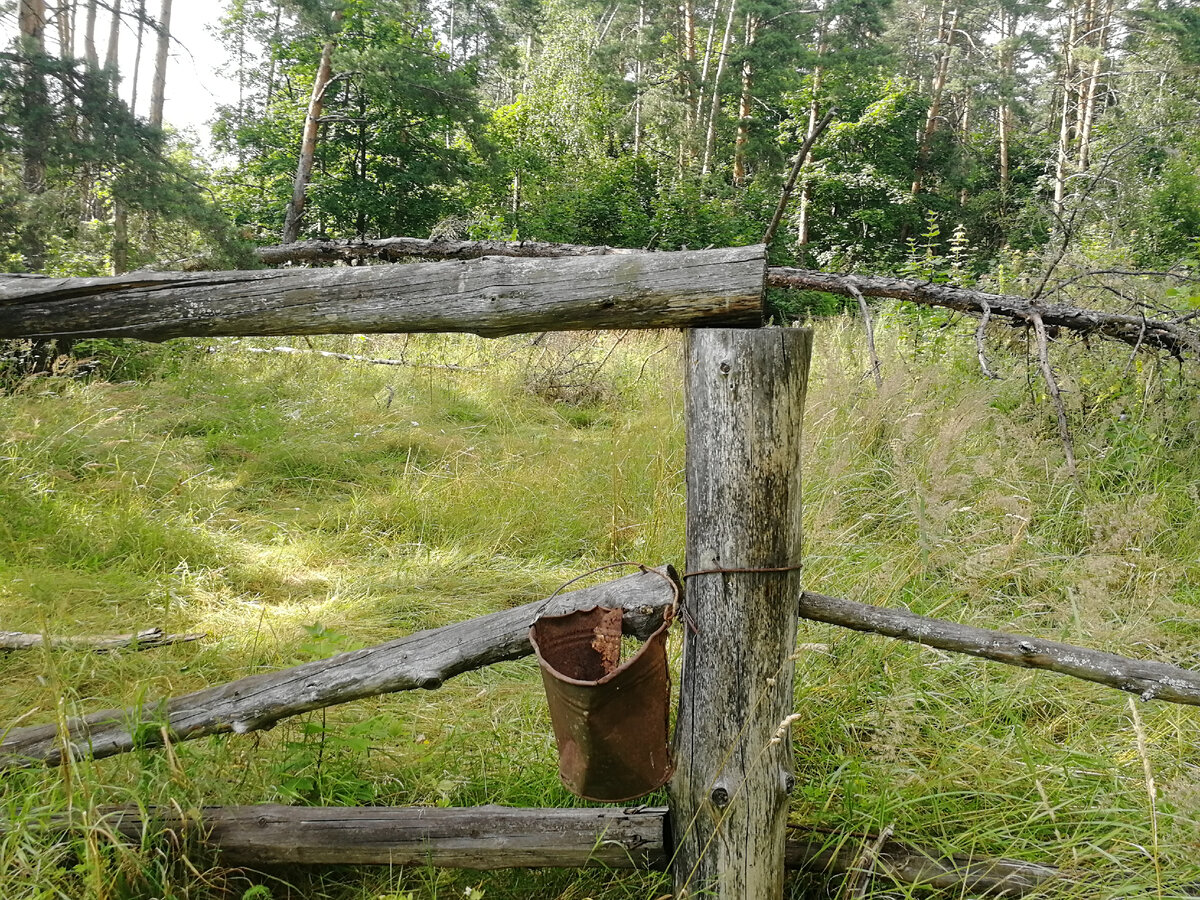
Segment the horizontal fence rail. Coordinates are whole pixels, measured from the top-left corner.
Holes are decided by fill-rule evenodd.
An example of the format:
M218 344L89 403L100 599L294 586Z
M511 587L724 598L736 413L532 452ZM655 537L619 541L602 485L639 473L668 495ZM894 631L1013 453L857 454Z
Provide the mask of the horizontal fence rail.
M378 646L352 651L279 671L250 676L174 698L148 702L134 708L105 710L53 724L22 727L0 734L0 769L61 763L67 746L73 758L102 758L170 741L183 741L214 734L243 733L269 728L283 718L372 696L417 689L435 689L457 674L533 654L528 631L539 614L554 615L599 606L625 609L624 628L644 639L661 624L664 611L677 600L674 570L666 566L433 630L419 632Z
M641 869L664 870L672 861L668 810L654 807L567 809L487 806L464 808L367 807L363 808L254 805L204 808L183 815L176 809L107 808L89 812L88 826L62 815L14 826L0 822L0 833L20 829L64 833L88 827L140 844L147 836L164 836L214 851L222 864L247 867L338 864L428 866L485 870L528 867ZM867 835L851 839L817 830L789 827L784 861L788 869L826 877L855 873L895 884L974 895L1021 897L1053 882L1067 882L1068 875L1055 867L1018 860L938 853L898 841Z
M31 338L127 337L158 340L180 337L371 333L467 332L489 337L543 331L717 326L756 327L762 324L766 271L765 247L761 246L668 253L637 253L543 259L495 257L407 265L178 273L142 273L100 278L55 278L31 275L0 275L0 339Z

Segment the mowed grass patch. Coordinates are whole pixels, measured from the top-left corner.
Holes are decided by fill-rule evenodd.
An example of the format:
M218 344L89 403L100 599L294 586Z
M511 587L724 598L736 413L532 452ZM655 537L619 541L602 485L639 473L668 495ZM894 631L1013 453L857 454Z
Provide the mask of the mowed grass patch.
M581 572L617 560L683 563L683 404L678 336L552 335L488 341L448 336L319 339L316 348L401 360L406 366L375 366L302 354L249 353L280 343L266 340L179 345L135 384L38 380L0 401L0 628L68 633L126 631L150 625L210 632L207 642L139 654L31 653L0 657L0 724L50 722L70 713L127 705L329 655L538 599ZM1055 350L1071 391L1081 484L1065 476L1052 412L1020 356L994 351L1009 377L997 384L979 376L969 340L923 341L898 311L878 323L885 384L876 390L853 321L819 325L805 437L806 585L815 590L952 619L1196 666L1200 533L1196 520L1195 403L1173 373L1140 367L1123 376L1125 356ZM937 849L1049 861L1080 877L1044 897L1187 897L1195 892L1197 710L1139 703L1136 720L1123 694L1047 674L1018 670L824 626L802 625L798 662L794 823L831 829L853 844L889 824L898 838ZM460 676L438 690L368 700L287 720L268 733L205 739L59 770L6 773L0 791L1 814L17 820L114 803L199 805L237 803L563 806L581 804L562 788L536 666L527 659ZM158 844L114 852L96 822L68 844L24 830L0 837L0 892L6 897L237 897L252 884L191 848L187 864ZM670 889L659 875L559 872L467 873L343 869L257 878L272 897L449 897L479 891L489 898L659 897ZM878 882L867 896L916 896Z

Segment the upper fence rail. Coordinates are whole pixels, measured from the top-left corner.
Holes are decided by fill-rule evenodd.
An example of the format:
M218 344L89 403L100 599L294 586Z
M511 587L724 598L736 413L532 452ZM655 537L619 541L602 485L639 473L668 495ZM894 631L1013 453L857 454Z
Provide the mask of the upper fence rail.
M186 337L367 333L468 332L491 337L527 332L682 327L756 327L762 324L767 265L764 245L666 253L633 253L555 258L488 257L407 265L176 273L141 273L99 278L55 278L32 275L0 275L0 338L130 337L151 340Z

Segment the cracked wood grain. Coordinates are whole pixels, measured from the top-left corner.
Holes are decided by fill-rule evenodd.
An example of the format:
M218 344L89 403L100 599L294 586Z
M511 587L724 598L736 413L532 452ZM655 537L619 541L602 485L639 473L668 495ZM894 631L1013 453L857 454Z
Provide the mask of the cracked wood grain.
M699 325L760 326L766 269L765 248L759 247L666 253L643 253L552 259L487 258L405 265L192 273L143 273L101 278L55 278L27 275L0 275L0 338L125 337L160 340L177 337L426 332L469 332L489 337L540 331L682 327Z
M676 773L670 786L677 851L673 867L676 897L718 897L722 900L777 900L782 897L788 795L795 783L788 726L793 708L793 654L797 625L795 598L799 591L801 535L801 426L812 345L812 331L794 328L748 330L698 329L688 332L686 358L687 572L686 610L696 628L685 631L679 710L675 739ZM751 572L747 569L783 569L791 571Z

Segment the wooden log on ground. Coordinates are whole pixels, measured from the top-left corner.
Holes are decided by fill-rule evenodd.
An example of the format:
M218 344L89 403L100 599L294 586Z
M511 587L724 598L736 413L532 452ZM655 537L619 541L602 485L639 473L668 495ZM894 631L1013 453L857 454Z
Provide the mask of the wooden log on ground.
M218 854L222 865L252 868L304 864L407 865L486 870L533 867L643 869L665 869L671 854L666 840L667 810L660 808L531 809L490 806L469 808L237 806L207 807L182 816L178 809L158 808L144 813L130 806L100 810L88 822L105 832L140 843L145 835L169 833L179 840L193 839ZM1015 860L939 854L890 839L882 844L875 865L876 877L889 883L955 891L956 895L1022 896L1054 880L1065 880L1062 872L1054 867ZM788 830L785 858L787 868L827 877L848 874L860 860L859 841L792 826ZM65 833L72 827L68 818L55 817L46 823L0 824L0 831L46 828Z
M420 632L376 647L346 653L275 672L256 675L170 699L148 702L135 708L106 710L67 720L65 735L53 724L10 729L0 740L0 769L62 762L67 746L73 758L102 758L163 743L165 732L174 743L219 733L245 733L268 728L283 718L376 695L416 689L433 689L460 673L532 654L528 631L539 613L559 614L600 605L627 609L626 627L643 638L661 624L663 610L675 601L674 571L667 567L640 573L438 629Z
M784 267L770 267L767 284L772 287L820 291L850 297L862 296L895 299L962 312L977 317L985 315L1018 327L1032 327L1034 316L1039 314L1045 325L1119 341L1135 348L1147 347L1166 351L1180 357L1185 354L1200 355L1200 331L1181 320L1148 319L1142 315L1113 313L1064 305L1041 303L1017 296L997 294L923 281L875 276L850 275Z
M537 259L487 258L411 265L193 273L142 273L100 278L54 278L30 275L0 275L0 338L127 337L156 340L178 337L347 333L470 332L490 337L537 331L682 327L703 325L754 326L761 324L766 262L763 246L671 253Z
M806 591L800 594L799 615L806 619L900 639L948 651L967 654L1019 667L1051 671L1136 694L1144 701L1155 699L1200 707L1200 673L1161 662L1140 660L1063 643L943 621L900 610L883 608L846 599L830 597Z
M132 634L96 636L48 636L31 633L0 631L0 651L27 650L40 648L48 645L53 649L83 649L104 652L120 649L147 650L179 643L197 641L208 636L204 633L167 634L159 626Z
M794 650L801 541L800 438L812 339L808 329L776 328L753 331L695 330L688 333L686 362L687 613L695 629L686 629L676 736L676 773L670 787L676 849L673 869L676 897L711 897L726 900L777 900L782 897L788 795L794 784L789 727L793 704Z

